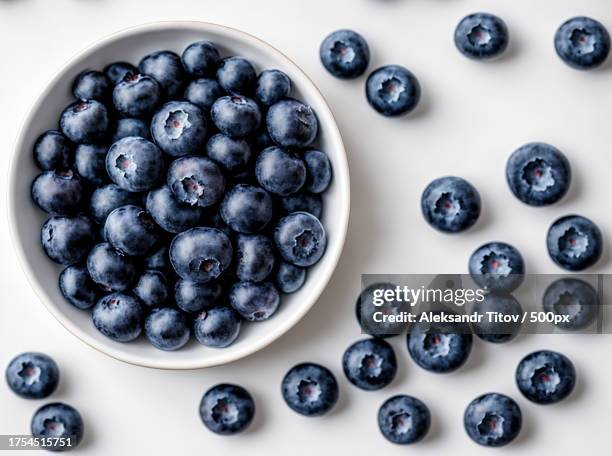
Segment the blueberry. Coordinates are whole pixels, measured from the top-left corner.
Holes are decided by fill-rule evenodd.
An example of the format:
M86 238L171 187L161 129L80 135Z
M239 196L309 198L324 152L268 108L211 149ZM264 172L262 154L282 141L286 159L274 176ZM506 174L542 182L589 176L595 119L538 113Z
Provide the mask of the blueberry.
M471 256L469 260L469 271L472 278L479 286L486 290L497 292L511 292L520 286L524 279L525 267L523 259L519 251L514 247L508 244L501 242L490 242L479 247Z
M325 251L327 243L327 238L325 230L320 221L311 214L304 212L295 212L281 219L276 226L274 235L277 248L284 259L288 262L298 266L304 267L311 266L319 261L323 255Z
M551 312L557 315L567 316L570 321L562 321L555 324L561 328L567 330L577 330L582 329L591 325L597 316L599 300L596 290L588 283L580 279L574 278L561 278L552 283L546 290L543 299L543 307L546 312Z
M269 134L273 141L282 147L306 147L312 144L316 139L318 132L318 120L312 108L296 100L283 100L270 107L266 116L266 123Z
M136 118L146 118L152 113L159 104L161 100L161 89L156 80L148 76L130 72L116 85L113 91L113 105L118 112L127 117Z
M280 296L274 285L268 282L259 283L249 282L236 282L231 288L229 292L229 303L245 320L253 322L263 321L269 319L277 310L280 303Z
M204 283L200 283L187 280L178 280L175 285L174 296L176 305L183 311L187 313L196 313L210 309L221 303L223 295L223 287L219 282L215 281Z
M573 390L576 382L576 373L573 363L564 355L553 351L541 350L532 353L523 358L518 365L516 372L516 383L522 394L529 400L537 404L544 405L556 403L568 397Z
M172 51L158 51L145 56L140 62L138 67L140 72L149 76L155 79L163 89L164 93L167 97L175 97L180 93L185 81L185 75L182 63L180 57Z
M136 276L136 268L132 260L116 250L108 243L100 243L93 248L87 258L87 268L92 280L107 290L112 291L123 291L129 288Z
M281 203L284 214L289 214L295 212L307 212L320 219L322 214L322 200L320 195L306 192L300 192L282 198Z
M231 173L237 173L245 170L248 163L251 157L251 150L247 141L243 139L235 139L223 134L216 134L209 139L206 147L208 157L215 161L224 169Z
M266 70L259 75L255 92L255 97L258 102L266 106L269 106L279 101L288 96L291 90L291 82L288 76L283 72L276 69Z
M214 74L220 62L220 55L218 50L212 42L203 40L190 44L184 51L182 55L182 61L184 69L192 76L200 77Z
M112 293L102 298L94 307L92 316L94 325L102 334L111 339L118 342L128 342L137 339L142 332L144 312L141 305L135 297L119 293Z
M244 431L251 423L255 414L255 404L251 395L243 388L237 385L225 384L220 384L211 388L204 394L199 407L199 414L205 426L210 430L215 433L223 435L231 435Z
M324 192L328 187L332 178L332 170L330 161L326 154L317 150L309 150L304 153L304 160L307 171L307 177L305 187L308 191L315 194Z
M62 294L66 300L79 309L88 309L94 306L100 297L100 289L91 279L85 266L77 265L70 265L63 270L59 277L59 287Z
M141 201L141 195L124 190L115 184L110 184L97 188L92 194L90 202L90 212L95 222L103 224L109 214L115 209L122 206L132 204L139 204Z
M188 101L199 107L200 109L208 111L212 106L216 100L224 95L224 91L216 80L200 78L193 81L185 88L184 98Z
M115 184L125 190L132 192L140 192L152 189L159 181L163 173L164 164L161 150L153 143L143 138L137 137L128 137L120 140L112 145L109 150L106 159L106 166L108 174Z
M241 325L241 320L239 315L234 309L227 307L214 307L214 308L200 312L194 321L194 334L199 343L209 347L220 348L224 348L232 344L239 336Z
M323 415L330 411L336 403L339 395L338 384L332 372L328 369L320 365L312 363L303 363L295 366L289 370L282 380L281 389L284 400L291 409L302 415L310 417Z
M150 134L148 125L143 120L134 118L122 118L117 121L111 142L116 142L126 137L132 136L136 136L148 139Z
M264 190L258 187L242 184L238 184L230 189L226 194L220 207L220 214L222 218L229 226L232 230L247 234L256 232L264 228L272 218L273 212L273 204L270 195Z
M110 96L112 89L111 82L103 72L89 70L83 72L78 75L73 84L72 89L73 96L78 100L96 100L102 102L106 101Z
M370 74L366 82L366 97L369 103L376 111L385 116L393 117L402 115L413 111L419 103L421 96L421 89L418 79L407 69L398 65L389 65L378 68Z
M297 192L303 187L306 181L306 167L303 161L296 155L290 153L278 147L272 146L261 152L256 161L255 170L256 177L260 185L265 189L272 193L282 196L286 196Z
M424 218L434 228L447 233L456 233L467 230L474 225L480 216L481 208L481 200L478 191L468 182L462 178L449 176L436 179L427 186L421 197L421 207Z
M60 127L63 134L70 140L75 143L94 143L102 139L106 133L109 125L109 118L108 113L104 105L97 101L93 100L82 100L74 103L69 106L62 112L60 120Z
M163 245L143 260L143 268L148 269L156 270L164 272L170 271L172 267L170 263L169 256L168 247Z
M187 320L183 314L176 309L167 307L153 309L147 317L144 324L145 334L150 343L155 347L161 350L168 351L173 351L182 348L189 340L191 332Z
M243 138L255 132L261 123L261 112L256 102L241 95L222 96L217 99L212 106L211 111L212 120L215 125L220 131L228 136L235 138Z
M603 241L601 232L597 226L590 220L584 217L576 215L569 215L560 218L553 223L550 228L547 235L547 246L550 257L560 267L570 271L580 271L594 265L600 259L603 248Z
M464 414L464 427L469 437L478 444L489 447L501 447L513 441L519 435L522 425L522 416L521 411L517 403L511 397L496 393L489 393L480 396L473 400L467 407Z
M396 395L385 401L378 411L378 423L380 431L386 439L393 443L402 445L415 443L423 439L429 430L431 422L431 416L428 407L420 400L411 396L405 395Z
M90 183L98 186L108 181L108 175L106 169L106 162L107 148L101 145L85 144L81 144L77 146L75 154L75 166L76 170L80 176Z
M133 65L127 62L119 61L121 62L115 62L108 65L103 70L106 77L110 80L113 85L119 84L125 77L129 73L135 74L138 72L137 68Z
M41 243L46 254L54 261L61 264L66 265L72 264L80 261L85 258L94 242L95 236L93 224L86 216L52 216L43 224L41 232Z
M397 286L391 283L376 283L365 287L358 297L356 303L356 317L363 333L378 337L386 338L402 333L405 327L405 323L386 320L380 321L376 321L375 314L379 312L385 315L398 315L405 310L402 302L397 300L387 301L382 306L374 304L374 293L378 290L383 293L396 290Z
M108 216L105 222L104 229L105 239L117 250L127 255L134 256L142 256L149 252L159 238L159 233L156 225L150 215L140 207L132 205L126 205L113 210Z
M276 285L280 292L288 294L293 293L300 289L304 284L306 277L306 269L295 266L292 264L282 261L279 266L276 273L275 280Z
M481 339L488 342L499 344L508 342L515 338L520 330L523 313L520 303L511 295L487 293L482 301L476 301L471 309L471 313L482 316L482 321L472 324L472 328L475 334ZM510 316L517 319L509 323L502 323L491 321L488 312L494 312L498 315Z
M235 273L239 280L244 281L260 282L266 279L271 273L275 263L274 248L272 240L261 234L255 234L251 235L241 234L236 237L236 269Z
M520 201L533 206L543 206L556 203L564 197L569 189L571 181L571 169L568 160L559 150L552 146L544 143L529 143L515 151L508 160L506 167L506 178L512 192Z
M227 235L218 229L199 227L182 232L174 238L170 246L170 260L175 270L180 277L186 280L191 280L196 282L205 283L220 277L223 272L228 269L232 261L233 251L231 242Z
M185 156L173 161L169 168L167 175L167 185L171 190L178 202L193 206L206 207L210 206L218 202L223 196L225 188L225 180L219 167L211 160L203 157L189 156Z
M175 157L198 153L200 151L207 134L207 123L204 114L199 107L191 103L183 101L172 101L163 105L155 114L151 123L151 133L157 145L167 154Z
M556 33L554 42L556 51L560 58L568 65L573 68L581 70L590 70L602 65L607 58L610 51L610 36L606 28L599 22L593 19L586 17L575 17L562 24Z
M73 161L74 152L71 144L65 136L61 132L54 130L49 130L38 137L34 147L34 157L37 165L42 171L59 170L63 170L69 168Z
M142 303L148 307L160 307L167 303L169 295L169 289L166 277L161 271L155 270L145 270L141 276L139 277L133 290L134 295L139 298Z
M232 56L223 59L216 73L217 79L224 90L231 93L247 94L251 92L256 80L256 73L251 63L247 60L241 57Z
M59 369L55 361L50 357L42 353L27 352L19 355L12 359L6 369L5 376L8 385L13 392L23 398L30 399L41 399L50 396L56 389L59 382L60 374Z
M146 208L148 212L157 224L163 229L171 233L178 233L197 226L201 220L203 215L202 209L198 206L192 206L179 203L167 186L163 186L158 189L150 191L146 199Z
M31 424L31 432L33 437L44 439L48 439L49 445L44 448L51 451L67 451L72 449L79 445L83 437L84 431L84 426L82 418L78 411L69 405L62 403L49 403L39 408L32 417Z
M63 171L46 171L38 175L33 182L31 188L31 196L33 201L39 208L48 213L57 214L67 214L77 212L80 208L83 198L83 185L79 176L71 170L65 170Z
M370 58L370 53L368 45L364 38L358 33L351 30L344 29L335 31L328 35L321 44L319 52L320 59L323 65L329 73L336 77L343 79L354 79L362 75L366 70L368 66Z
M457 26L454 36L455 44L458 50L466 57L479 60L484 59L490 59L499 56L507 49L509 41L509 35L507 27L503 20L494 15L485 13L475 13L464 17Z
M430 321L424 321L419 318L418 322L414 324L407 337L408 351L413 360L423 369L436 373L449 373L461 367L467 360L471 351L473 338L469 331L469 327L454 323ZM441 313L432 311L433 316Z
M397 362L395 354L392 347L388 343L381 339L375 338L359 340L351 345L344 353L342 361L343 370L348 380L354 385L361 389L369 391L378 390L390 384L396 375L397 369Z

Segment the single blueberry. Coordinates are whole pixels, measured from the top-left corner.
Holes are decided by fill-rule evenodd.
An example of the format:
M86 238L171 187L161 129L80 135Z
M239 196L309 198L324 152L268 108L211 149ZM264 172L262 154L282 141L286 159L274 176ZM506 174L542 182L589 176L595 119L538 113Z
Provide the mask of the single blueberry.
M390 283L376 283L370 285L363 289L356 301L356 317L363 333L378 337L385 338L400 334L404 331L405 323L385 319L381 321L374 315L378 313L385 315L400 315L405 309L405 304L400 301L394 299L390 301L385 300L383 305L375 304L375 299L374 295L379 293L383 294L389 291L396 291L397 285Z
M115 184L125 190L132 192L140 192L152 189L160 180L162 176L164 165L162 152L155 144L143 138L137 137L126 137L113 144L110 148L106 157L106 167L108 174Z
M281 389L283 397L288 406L294 411L302 415L310 417L319 416L326 414L332 409L337 402L339 394L338 384L335 377L331 371L325 367L314 363L302 363L295 366L289 370L282 380Z
M215 433L223 435L232 435L243 431L249 426L253 419L255 414L255 404L251 395L243 388L237 385L225 384L220 384L211 388L204 394L199 407L199 413L203 423L210 430Z
M193 227L197 226L201 220L203 215L202 207L179 203L169 188L170 187L164 185L158 189L150 191L146 199L146 209L156 223L163 229L171 233L179 233Z
M12 359L6 369L5 378L10 389L16 394L23 398L30 399L41 399L50 396L56 389L59 382L60 374L58 366L54 360L46 354L31 352L27 352L19 355Z
M222 96L216 100L212 106L211 111L212 120L216 127L223 133L233 138L243 138L255 132L261 123L261 112L256 102L241 95Z
M189 340L191 332L186 318L179 310L170 307L154 308L146 319L144 324L145 334L150 343L155 347L161 350L168 351L173 351L182 348Z
M146 306L150 308L161 307L167 303L169 296L169 288L167 279L163 272L156 270L145 270L141 276L139 277L133 290L134 295Z
M236 282L231 288L228 296L230 305L247 321L256 322L267 320L277 311L280 303L280 297L278 292L274 286L269 282L258 283L250 282Z
M206 111L210 110L210 109L216 100L224 95L224 91L216 80L200 78L193 81L185 88L184 98L191 103Z
M31 424L31 432L33 437L46 440L49 444L45 449L56 452L68 451L77 447L83 438L84 430L84 426L82 418L78 411L69 405L62 403L49 403L39 408L32 417Z
M397 362L395 354L392 347L384 340L377 338L370 338L361 340L351 345L344 353L342 360L342 364L344 372L348 380L354 385L361 389L368 391L378 390L390 384L396 375L397 369Z
M114 86L115 85L119 84L125 77L128 73L136 74L138 71L136 67L130 63L121 61L118 62L114 62L106 66L103 71L106 76L111 82Z
M42 171L61 170L69 168L72 164L74 155L73 146L61 132L54 130L49 130L38 137L34 147L34 158L37 165Z
M104 102L109 99L112 89L112 84L105 74L99 71L92 70L88 70L79 74L75 80L72 87L72 93L75 99L80 100L96 100L102 102Z
M224 169L230 173L235 174L245 170L251 157L251 150L248 142L243 139L235 139L223 134L216 134L208 140L206 148L208 157L215 161Z
M319 51L320 60L327 71L334 76L343 79L353 79L362 75L366 70L368 66L370 58L370 51L366 40L358 33L354 31L346 29L342 29L333 32L326 37L321 44Z
M94 307L92 316L94 325L102 334L111 339L118 342L128 342L137 339L142 332L144 312L141 305L135 297L119 293L112 293L102 298Z
M70 140L75 143L94 143L103 139L109 126L109 116L106 107L98 101L92 100L82 100L73 103L62 112L60 119L60 127L63 134Z
M257 84L255 92L255 97L257 101L265 106L270 106L288 96L291 90L291 81L285 73L276 69L262 71L257 80Z
M282 198L281 203L284 214L289 214L295 212L307 212L320 219L322 214L322 199L320 195L306 192L300 192Z
M251 63L247 60L241 57L231 56L222 60L216 73L217 79L224 90L229 93L248 94L252 92L256 79L256 72Z
M604 25L593 19L586 17L575 17L568 20L560 26L556 33L554 42L556 51L559 57L568 65L573 68L580 70L589 70L598 67L604 63L608 56L610 51L611 43L610 35Z
M479 60L484 59L490 59L499 56L507 49L509 41L509 36L508 29L503 20L494 15L486 13L475 13L467 16L462 19L457 26L454 35L455 44L458 50L466 57Z
M255 166L255 172L257 180L263 188L272 193L282 196L287 196L300 190L304 185L306 181L307 175L306 167L303 161L295 154L290 153L276 146L272 146L261 152L258 157Z
M94 306L100 297L101 290L92 280L85 266L77 265L70 265L63 270L59 277L59 287L62 294L69 303L80 309L88 309Z
M369 103L376 111L385 116L393 117L402 115L413 111L419 103L421 96L421 89L418 79L407 69L398 65L389 65L378 68L370 74L366 82L366 97Z
M217 203L223 196L225 188L225 180L221 171L217 165L211 160L203 157L195 156L186 156L173 161L170 166L167 175L167 184L174 195L178 202L192 206L207 207Z
M285 260L297 266L305 267L313 265L319 261L324 254L327 244L327 237L325 229L319 220L311 214L304 212L296 212L282 218L276 226L274 235L276 245L280 253Z
M517 403L511 397L496 393L489 393L480 396L473 400L467 407L464 414L464 427L469 437L478 444L489 447L501 447L513 441L519 435L522 425L522 416L521 411Z
M233 251L231 242L227 235L218 229L200 227L181 232L172 241L170 248L170 260L175 270L180 277L186 280L191 280L196 282L205 283L220 277L223 272L228 269L232 261Z
M304 153L303 157L307 172L307 176L305 185L305 189L312 193L318 194L324 192L328 187L332 178L332 170L330 161L326 154L317 150L309 150Z
M118 112L127 117L134 118L146 118L152 113L159 104L162 98L161 89L157 81L151 77L135 73L129 72L125 76L113 89L113 105Z
M283 293L290 294L299 290L303 285L306 279L306 269L294 265L283 261L281 261L276 272L275 281L278 290Z
M33 201L39 208L48 213L55 214L68 214L78 212L82 205L84 189L82 182L79 176L71 170L56 171L46 171L38 175L33 182L31 188L31 196Z
M106 146L90 144L81 144L77 146L75 154L75 168L79 175L88 182L98 187L108 181L108 174L106 170L106 156L108 150Z
M99 224L104 224L107 217L114 209L126 205L132 204L136 205L141 203L142 195L130 192L121 188L115 184L110 184L97 188L92 194L90 202L90 213L94 220Z
M203 40L190 44L184 51L181 58L184 68L191 76L198 77L212 75L215 73L220 61L220 55L218 50L214 44L209 41Z
M529 400L537 404L544 405L556 403L568 397L573 390L576 382L576 373L573 363L565 356L554 351L542 350L531 353L523 358L518 365L516 372L516 383L522 394Z
M524 279L525 267L523 259L519 251L514 247L508 244L501 242L490 242L479 247L471 256L469 260L469 271L472 278L483 289L495 292L509 292L513 291L520 286Z
M108 216L105 222L104 229L105 239L117 250L127 255L134 256L142 256L149 252L156 243L159 238L159 231L150 214L138 206L132 205L126 205L113 210Z
M224 348L232 344L239 336L241 325L241 320L239 315L234 309L227 307L214 307L214 308L200 312L194 320L194 334L199 343L205 346L216 348Z
M238 184L230 189L226 194L220 206L220 214L222 218L229 226L232 230L246 234L258 232L265 227L271 219L273 214L273 204L270 195L264 190L258 187L242 184Z
M153 78L157 81L162 88L165 95L170 98L178 95L183 87L186 77L180 57L173 52L165 50L152 53L144 57L140 62L138 67L140 72Z
M481 321L472 323L472 328L475 334L481 339L488 342L499 344L508 342L515 338L520 330L523 315L523 311L521 305L512 295L487 293L482 301L476 301L471 309L471 313L481 316ZM492 321L490 317L491 313L495 313L498 316L510 317L514 319L512 322L502 322Z
M552 146L544 143L529 143L515 151L508 160L506 167L506 178L512 192L520 201L533 206L543 206L556 203L564 197L569 189L571 181L571 168L568 160L559 150Z
M581 271L594 265L600 259L603 248L603 240L601 232L597 226L590 220L584 217L576 215L569 215L560 218L553 223L550 228L547 235L547 244L548 252L552 260L560 267L570 271Z
M141 137L147 139L149 139L150 134L148 125L143 120L135 118L121 118L116 123L112 138L113 143L118 141L126 137L133 136Z
M116 250L108 243L100 243L92 249L87 258L87 269L93 281L100 285L103 289L111 291L123 291L129 288L136 276L136 267L132 260Z
M306 147L312 144L316 139L318 132L318 120L312 108L299 101L290 99L288 100L282 100L270 107L266 116L266 123L269 134L273 141L282 147Z
M546 312L551 312L557 315L567 317L568 321L555 322L561 328L567 330L577 330L585 328L591 325L597 316L599 301L597 291L588 283L580 279L574 278L561 278L552 283L546 290L543 297L543 307Z
M427 406L420 400L411 396L405 395L396 395L385 401L378 411L378 423L380 431L386 439L393 443L402 445L415 443L423 439L429 430L431 422L431 415Z
M265 235L259 234L239 234L235 240L236 266L235 273L239 280L244 281L260 282L266 279L273 270L275 262L275 254L273 241Z
M193 314L210 309L221 303L223 295L223 287L219 282L215 281L204 283L200 283L187 280L178 280L175 284L174 295L176 305L184 312Z
M163 105L155 114L151 123L151 134L156 144L168 155L175 157L198 153L200 151L207 134L207 122L204 114L199 107L191 103L184 101L172 101Z
M434 228L447 233L456 233L467 230L475 224L481 214L481 200L478 191L468 182L462 178L449 176L436 179L427 186L421 197L421 207L424 218Z
M94 225L86 216L51 216L43 225L41 231L41 243L46 254L54 261L60 264L67 265L79 262L86 257L95 239Z

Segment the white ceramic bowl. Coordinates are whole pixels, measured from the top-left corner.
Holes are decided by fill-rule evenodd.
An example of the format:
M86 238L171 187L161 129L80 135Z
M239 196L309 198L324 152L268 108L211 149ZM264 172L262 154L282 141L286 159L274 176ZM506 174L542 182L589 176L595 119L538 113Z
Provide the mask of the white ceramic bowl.
M215 366L242 358L259 350L274 341L299 321L315 303L332 275L341 254L348 224L350 192L348 167L341 137L331 112L322 96L311 80L289 59L270 45L246 33L219 25L197 22L161 22L136 27L115 34L98 42L75 57L54 77L35 103L25 121L18 137L10 171L8 202L11 232L21 264L33 288L47 308L65 328L87 344L119 360L148 367L172 369L188 369ZM324 198L324 212L322 221L328 232L328 244L326 253L320 262L309 270L306 283L297 293L283 297L281 307L275 316L266 322L245 324L238 340L226 349L213 349L202 346L193 340L182 349L175 352L164 352L156 349L142 338L135 342L123 344L112 341L98 332L91 323L91 312L78 310L65 301L58 290L57 282L61 268L46 257L40 245L40 228L46 218L45 214L35 207L30 198L30 184L38 172L33 161L32 148L39 134L48 129L57 128L59 114L71 101L70 88L74 77L83 69L100 69L110 62L122 60L136 63L145 55L155 50L168 49L180 53L189 43L206 38L216 43L223 55L241 55L251 60L257 69L278 68L288 74L294 85L295 96L313 107L319 119L320 131L318 146L327 153L333 165L334 179Z

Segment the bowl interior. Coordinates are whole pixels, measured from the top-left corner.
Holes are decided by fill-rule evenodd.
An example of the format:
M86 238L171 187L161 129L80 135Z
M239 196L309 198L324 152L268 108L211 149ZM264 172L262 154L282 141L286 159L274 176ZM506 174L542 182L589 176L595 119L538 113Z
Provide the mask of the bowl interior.
M9 214L11 230L19 257L30 282L43 303L64 326L83 341L109 355L124 361L149 367L183 369L213 366L239 359L262 348L280 336L298 321L316 301L331 276L339 258L345 238L349 211L349 179L345 153L341 138L332 115L323 98L314 85L300 69L282 54L267 44L245 33L217 25L194 22L175 22L145 25L121 32L101 41L79 55L60 71L35 103L18 138L11 168L9 188ZM287 73L294 84L293 95L311 105L317 114L320 125L320 134L317 146L328 154L333 166L334 180L324 196L324 209L322 221L328 232L328 249L322 260L310 270L304 287L295 294L283 296L281 306L277 314L269 321L244 325L239 339L230 347L223 349L213 349L202 346L193 340L181 350L169 353L157 350L142 338L132 343L123 344L112 341L99 333L92 324L90 311L80 311L64 301L57 287L58 276L62 268L49 260L40 246L40 229L47 216L30 202L30 183L38 173L32 158L32 148L39 134L48 129L57 128L57 120L62 109L71 102L70 88L75 75L86 69L101 69L110 62L124 60L136 64L145 54L166 48L180 54L187 44L200 39L212 40L224 55L241 55L252 61L258 71L268 68L278 68Z

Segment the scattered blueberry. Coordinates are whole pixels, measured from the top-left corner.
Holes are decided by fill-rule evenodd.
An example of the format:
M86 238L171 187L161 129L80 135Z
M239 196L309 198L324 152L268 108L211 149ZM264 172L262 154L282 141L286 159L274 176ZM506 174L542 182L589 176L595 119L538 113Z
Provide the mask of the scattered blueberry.
M222 96L217 99L212 106L211 111L212 120L216 127L223 133L233 138L243 138L255 132L259 126L261 121L261 112L256 102L241 95Z
M207 122L204 114L199 107L191 103L184 101L173 101L165 104L155 113L151 123L151 134L156 143L166 154L176 157L197 153L200 151L207 134Z
M197 79L191 82L187 87L184 94L184 98L191 103L203 110L210 110L210 109L216 100L224 95L224 91L216 80L200 78L202 79Z
M566 356L553 351L544 350L531 353L521 360L516 371L516 380L518 388L527 399L538 404L545 405L558 402L566 398L573 391L576 381L576 372L573 364Z
M202 208L185 204L179 203L174 196L168 186L163 186L155 190L149 192L146 199L146 209L155 222L163 229L171 233L179 233L193 227L197 226L200 222L203 215Z
M576 215L569 215L560 218L553 223L548 232L547 237L547 246L550 257L560 267L570 271L580 271L592 266L600 259L603 248L603 241L601 232L597 226L590 220L584 217Z
M328 72L336 77L344 79L353 79L362 75L366 70L368 66L370 58L370 53L368 45L364 38L358 33L354 31L345 29L335 31L328 35L321 44L319 52L321 62Z
M79 175L88 182L97 186L101 185L108 181L108 175L106 169L106 161L107 149L105 146L89 144L81 144L77 146L75 154L75 168Z
M183 311L187 313L195 313L210 309L221 303L221 299L223 296L223 287L219 282L213 281L205 283L200 283L187 280L178 280L175 285L174 294L176 305Z
M118 342L128 342L137 339L142 332L143 326L144 312L142 307L136 298L125 294L117 293L112 293L102 298L95 306L93 310L93 322L95 326L102 334L111 339Z
M139 64L139 71L143 74L147 75L155 79L162 88L166 97L175 97L180 93L185 81L185 76L183 66L180 57L172 51L158 51L144 57Z
M368 286L361 292L356 302L356 317L363 333L378 337L386 338L402 333L405 327L404 323L385 320L381 322L375 321L374 314L379 312L384 315L400 315L405 306L402 302L395 300L387 301L381 306L374 305L374 294L375 290L388 291L394 291L397 286L391 283L377 283Z
M471 402L467 407L464 414L464 427L469 437L475 442L481 445L489 447L501 447L513 441L519 435L522 425L522 416L521 411L517 403L511 397L496 393L489 393L478 397Z
M226 194L220 208L220 214L222 218L229 226L232 230L246 234L258 232L265 227L271 219L273 214L273 204L270 195L264 190L258 187L242 184L238 184L230 189Z
M303 161L296 155L288 152L278 147L272 146L262 151L258 156L255 167L256 178L260 185L269 192L282 196L286 196L295 193L301 189L306 181L306 167Z
M39 408L35 413L31 421L31 432L33 437L49 439L49 445L45 449L58 452L71 450L78 446L83 437L84 431L84 426L82 418L78 411L69 405L62 403L49 403Z
M275 229L274 234L276 245L282 257L288 262L298 266L304 267L311 266L319 261L324 254L327 244L327 236L324 228L320 221L311 214L304 212L295 212L281 219Z
M421 207L424 218L434 228L447 233L456 233L467 230L474 225L480 216L481 208L481 200L478 191L468 182L462 178L449 176L436 179L427 186L421 197Z
M146 118L152 113L159 104L162 98L161 89L156 80L148 76L130 72L126 74L122 81L117 84L113 90L113 105L118 112L127 117L134 118Z
M105 102L111 94L112 88L111 82L103 72L92 70L82 72L82 73L77 76L72 87L72 92L75 99L80 100L96 100L101 102Z
M106 167L108 174L114 183L123 189L132 192L140 192L152 189L160 180L162 176L164 166L162 153L158 147L153 143L143 138L137 137L126 137L113 144L110 148L106 157Z
M72 145L68 140L61 132L54 130L49 130L38 137L34 147L34 157L37 165L42 171L62 170L67 169L72 165L74 153Z
M277 287L280 292L288 294L294 293L302 287L306 279L306 269L294 265L283 261L280 263L276 273L275 282Z
M391 383L395 376L397 371L397 362L395 354L392 347L385 340L375 338L361 340L353 344L344 352L342 364L345 375L352 384L364 390L371 391L383 388Z
M328 369L320 365L312 363L301 363L290 369L282 380L281 389L284 400L291 409L302 415L310 417L323 415L329 412L337 402L339 394L337 381L332 372Z
M475 13L467 16L462 19L456 28L454 38L457 49L465 56L477 60L494 58L500 55L507 49L509 41L509 36L508 29L503 20L494 15L486 13Z
M41 242L44 250L48 257L59 264L68 265L76 263L84 259L87 255L95 240L94 225L86 216L52 216L43 224L41 232Z
M118 84L125 78L125 76L129 73L135 74L138 73L138 69L133 65L127 62L119 61L121 62L115 62L108 65L104 68L104 73L114 86Z
M134 256L142 256L149 252L155 244L159 238L159 232L155 223L150 215L140 207L132 205L126 205L113 210L108 216L105 223L104 228L105 239L117 250L127 255Z
M112 139L113 143L118 141L126 137L133 136L141 137L147 139L149 139L150 134L148 125L143 120L135 118L120 118L116 124Z
M232 56L234 57L228 57L222 60L216 73L217 79L222 88L229 93L236 94L247 94L252 91L256 80L256 73L251 63L247 60L241 57Z
M403 67L398 65L388 65L377 69L369 75L366 84L366 97L369 103L376 111L385 116L393 117L402 115L413 111L419 103L421 96L421 88L417 79L410 71Z
M136 275L136 267L133 260L114 249L109 243L100 243L91 250L87 259L87 268L92 280L106 290L113 291L123 291L128 289L134 280Z
M27 352L19 355L12 359L6 369L5 376L8 385L15 394L27 399L41 399L50 396L56 389L59 382L60 374L59 369L55 361L50 357L42 353Z
M101 290L91 279L85 266L77 265L70 265L63 270L59 277L59 287L62 294L66 300L79 309L88 309L94 306L100 298Z
M320 195L306 192L299 192L282 198L281 203L284 214L289 214L295 212L307 212L313 215L320 220L322 213L322 209L323 203Z
M146 306L150 308L159 307L163 306L167 301L169 297L169 289L166 277L161 271L155 270L145 270L141 276L139 277L133 290L134 295Z
M180 349L188 342L191 332L186 318L179 310L170 307L154 308L146 318L144 326L146 336L153 346L161 350L168 351L172 351Z
M243 431L249 426L253 419L255 414L255 404L251 395L243 388L237 385L225 384L220 384L211 388L204 394L199 407L200 416L205 426L213 432L223 435L232 435Z
M236 282L231 288L228 296L230 305L247 321L256 322L267 320L277 311L280 303L280 296L274 285L268 282L259 283L249 282Z
M393 443L402 445L415 443L423 439L429 430L431 422L431 416L428 407L420 400L411 396L405 395L396 395L385 401L378 411L378 423L380 431L386 439Z
M514 247L508 244L501 242L490 242L479 247L471 256L469 260L469 271L472 278L483 289L495 292L509 292L513 291L520 286L524 279L525 267L523 259L519 251Z
M573 68L580 70L588 70L596 68L603 64L609 55L611 44L610 36L606 28L599 22L593 19L586 17L575 17L562 24L556 33L555 38L555 49L560 58L568 65Z
M583 280L575 278L561 278L552 283L546 290L543 299L543 307L546 312L552 312L557 315L566 316L570 320L558 322L557 326L567 330L577 330L582 329L591 325L597 316L599 301L597 291L588 283Z
M136 205L142 202L142 198L140 194L129 192L121 188L115 184L110 184L97 188L92 194L90 202L90 213L96 223L103 224L109 214L116 208L127 205Z
M194 334L199 343L206 346L216 348L224 348L232 344L239 336L241 325L241 320L239 315L234 309L227 307L214 307L214 308L200 312L194 320Z
M190 75L198 77L213 75L218 67L220 60L220 55L218 50L212 42L203 40L190 44L183 52L182 57L183 67Z
M207 207L217 203L223 196L225 188L225 180L221 171L217 165L209 159L203 157L189 156L185 156L173 161L169 168L167 175L167 182L168 186L178 201L192 206Z
M296 100L283 100L275 104L270 107L266 116L266 123L269 134L273 141L282 147L306 147L312 144L316 139L318 132L318 120L312 108Z
M332 178L332 170L330 161L326 154L317 150L310 150L305 152L303 156L307 172L307 177L305 185L305 189L312 193L318 194L327 190Z
M31 196L33 201L39 208L48 213L55 214L68 214L77 212L80 208L83 198L84 189L80 178L77 174L70 170L62 171L46 171L38 175L33 182L31 188Z
M259 75L255 92L255 99L266 107L272 105L288 96L291 90L291 82L288 76L284 72L274 69L272 70L265 70Z
M251 157L251 149L247 141L243 139L235 139L223 134L216 134L208 140L206 147L208 157L215 161L224 169L230 173L237 173L245 170Z
M520 329L523 315L523 311L519 302L511 295L503 295L492 293L487 293L482 301L474 303L471 313L479 315L482 315L482 320L476 323L472 323L472 328L475 334L481 339L488 342L499 344L508 342L516 337ZM516 320L508 323L491 321L488 312L494 312L498 315L509 316L516 318Z
M62 113L60 119L60 127L63 134L70 140L75 143L94 143L102 139L106 133L109 126L109 117L106 107L100 102L93 100L82 100L74 103L67 107Z

